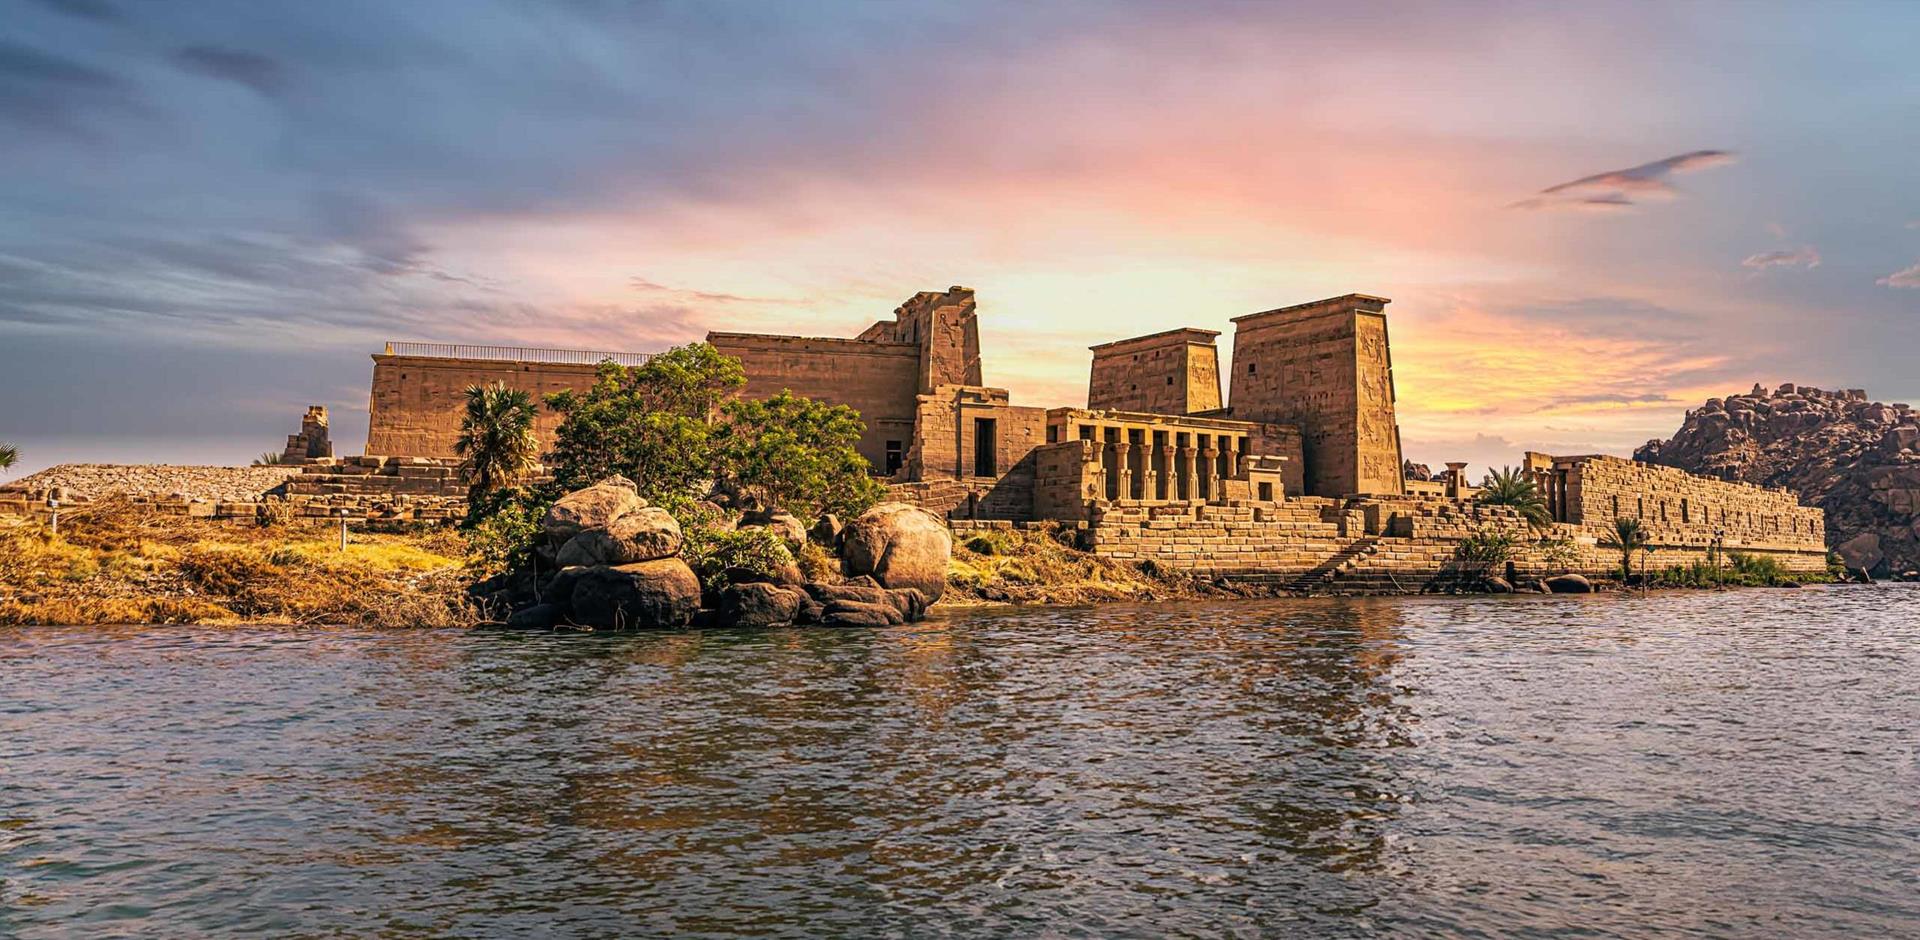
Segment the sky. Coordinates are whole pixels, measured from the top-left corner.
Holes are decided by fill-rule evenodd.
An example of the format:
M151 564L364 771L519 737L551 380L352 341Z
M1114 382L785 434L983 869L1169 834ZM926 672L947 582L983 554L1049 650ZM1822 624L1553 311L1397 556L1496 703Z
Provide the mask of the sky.
M1036 406L1083 405L1091 344L1182 325L1222 330L1240 314L1351 292L1386 295L1406 455L1423 462L1517 463L1521 450L1629 453L1707 397L1790 382L1920 401L1920 54L1920 4L1447 3L672 2L0 0L0 438L21 448L20 472L72 461L240 463L281 446L309 403L329 406L338 453L360 452L373 354L389 339L645 351L699 339L708 328L849 336L918 291L964 284L977 290L987 381Z

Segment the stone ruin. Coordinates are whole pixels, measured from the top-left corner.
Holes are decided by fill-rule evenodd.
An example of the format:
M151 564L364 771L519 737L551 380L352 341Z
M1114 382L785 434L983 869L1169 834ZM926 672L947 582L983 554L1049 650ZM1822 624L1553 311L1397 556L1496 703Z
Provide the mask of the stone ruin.
M325 406L313 405L308 407L302 420L300 433L289 435L282 455L282 463L295 463L312 459L330 458L334 456L329 434L329 419Z

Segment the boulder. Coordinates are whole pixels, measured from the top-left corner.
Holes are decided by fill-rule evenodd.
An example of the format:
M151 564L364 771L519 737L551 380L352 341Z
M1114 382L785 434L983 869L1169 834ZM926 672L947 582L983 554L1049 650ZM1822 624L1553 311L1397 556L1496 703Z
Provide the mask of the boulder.
M1514 593L1514 589L1511 583L1501 577L1488 577L1485 582L1485 588L1488 593L1501 594L1507 594Z
M1578 574L1562 574L1545 579L1543 583L1550 593L1560 594L1565 593L1593 593L1593 585L1587 578Z
M892 502L875 506L846 526L841 538L841 557L844 570L850 576L870 575L885 588L917 588L932 604L944 594L952 545L951 535L945 525L929 512L907 504Z
M916 622L924 619L929 605L924 596L919 590L912 588L905 588L887 591L887 600L902 616L904 622Z
M645 506L620 516L605 530L618 547L618 558L611 564L628 564L670 557L678 553L682 544L682 531L673 516L663 509Z
M1871 571L1877 568L1885 559L1879 535L1871 532L1865 532L1839 544L1834 550L1848 568Z
M600 566L587 569L578 576L570 600L573 620L581 625L601 629L677 628L688 625L700 607L701 587L697 578L685 562L676 557L617 566Z
M617 559L619 547L607 530L602 528L590 528L575 534L564 543L555 555L554 563L561 568L578 567L609 566L620 563Z
M790 549L796 549L808 539L807 530L798 518L784 511L772 510L757 510L744 513L737 527L742 528L760 527L769 529L782 539Z
M723 626L760 627L792 623L806 598L805 593L764 582L729 584L720 590L717 605L718 623Z
M754 583L769 583L785 587L800 588L805 584L806 580L797 563L790 561L778 564L772 572L764 572L743 566L731 566L722 570L722 577L729 583L739 584Z
M588 529L607 529L622 515L648 507L646 501L639 497L635 484L621 476L613 476L584 489L567 494L554 503L542 519L542 529L553 544L561 544Z
M829 513L822 515L808 532L808 539L829 549L837 550L844 525L836 515Z
M607 527L587 528L568 539L556 554L555 563L559 566L615 566L659 559L676 555L682 545L682 534L677 522L664 509L644 507L622 514Z
M517 630L551 630L557 623L561 616L560 607L551 603L541 603L514 613L505 622L505 628Z
M822 604L840 601L891 605L886 589L875 586L849 583L841 584L829 584L815 582L804 584L804 591Z
M564 612L570 610L572 593L581 575L590 569L586 567L576 566L562 569L551 578L541 592L543 601L557 605Z
M903 623L905 619L890 605L865 603L849 601L835 601L826 605L820 623L827 626L883 627Z

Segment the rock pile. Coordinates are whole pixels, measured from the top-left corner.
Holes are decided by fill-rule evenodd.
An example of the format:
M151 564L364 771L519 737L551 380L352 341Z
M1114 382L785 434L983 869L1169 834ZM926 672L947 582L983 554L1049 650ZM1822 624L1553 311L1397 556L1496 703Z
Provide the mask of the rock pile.
M1687 417L1672 439L1650 441L1635 452L1635 459L1726 479L1792 489L1807 503L1825 510L1828 539L1849 566L1882 575L1920 576L1920 441L1920 417L1906 404L1873 402L1859 389L1836 391L1786 384L1770 392L1758 384L1747 394L1710 399Z
M788 564L769 574L745 569L727 569L722 585L708 591L681 555L683 535L673 516L641 499L632 481L614 477L557 500L542 521L543 552L559 570L537 581L530 575L503 576L477 586L474 593L517 609L506 622L510 628L541 629L569 626L600 630L667 629L701 625L755 627L815 624L825 626L884 626L919 621L944 590L951 540L944 525L925 511L901 504L881 504L848 525L840 543L847 579L841 582L806 581L797 565ZM744 516L739 526L764 526L794 545L809 538L809 528L793 516L780 513ZM825 520L811 529L815 537L836 535L837 521Z
M40 494L57 492L66 500L93 499L111 495L174 497L209 502L254 502L302 471L299 467L282 465L235 467L141 464L133 465L61 464L4 484L2 490Z

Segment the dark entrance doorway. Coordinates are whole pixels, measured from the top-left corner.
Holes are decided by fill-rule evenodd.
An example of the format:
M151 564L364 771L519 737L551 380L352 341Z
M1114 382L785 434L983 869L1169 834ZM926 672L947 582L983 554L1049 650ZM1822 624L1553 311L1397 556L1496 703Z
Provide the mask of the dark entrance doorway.
M974 475L984 477L997 477L996 452L996 419L976 418L974 422Z

